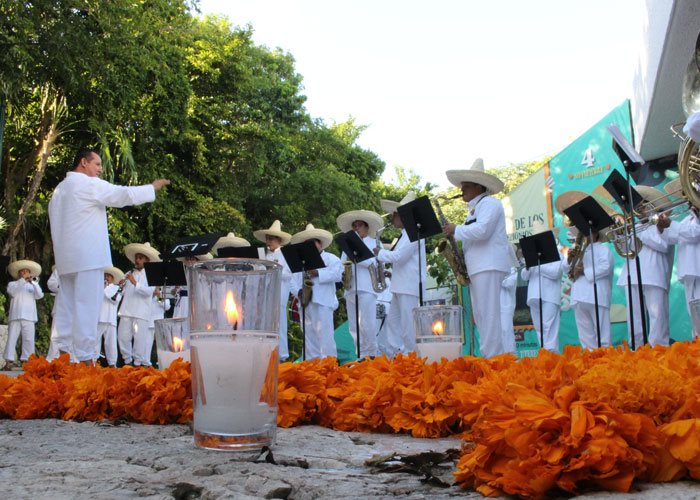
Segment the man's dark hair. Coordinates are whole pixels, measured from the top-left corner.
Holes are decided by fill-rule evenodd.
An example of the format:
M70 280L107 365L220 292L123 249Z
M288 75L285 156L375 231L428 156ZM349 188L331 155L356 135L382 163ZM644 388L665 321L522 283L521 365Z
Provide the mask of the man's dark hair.
M80 164L80 163L83 158L87 159L91 159L92 154L100 154L98 150L89 148L85 148L78 151L75 156L73 162L73 169L77 168Z

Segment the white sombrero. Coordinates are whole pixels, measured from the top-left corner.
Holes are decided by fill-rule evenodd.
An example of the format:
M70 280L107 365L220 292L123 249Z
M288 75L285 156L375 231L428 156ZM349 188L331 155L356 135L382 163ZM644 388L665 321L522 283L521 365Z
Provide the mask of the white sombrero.
M565 210L589 196L588 194L582 191L575 190L572 190L561 193L556 199L555 202L555 208L561 215L565 216L564 211Z
M312 224L308 224L304 230L294 234L291 239L291 243L294 244L301 243L310 239L317 239L321 241L322 250L326 248L332 243L332 234L325 230L315 228Z
M135 263L135 254L141 254L147 257L150 262L160 262L160 253L156 249L151 246L149 242L142 243L134 243L126 245L123 250L127 258L133 263Z
M642 197L647 202L655 209L660 208L669 203L668 197L660 190L656 188L650 186L642 185L637 185L633 187Z
M29 260L19 260L15 261L8 265L7 272L15 279L19 279L19 271L23 269L28 269L32 278L38 277L41 273L42 269L39 264L33 261Z
M248 247L252 245L245 239L235 236L234 232L229 232L226 236L219 238L211 250L216 253L220 248L227 248L232 247L236 248L243 247Z
M346 232L351 231L353 222L359 220L365 222L369 227L368 234L375 235L380 228L383 227L383 220L381 216L375 212L367 210L355 210L346 212L337 217L337 225L341 231Z
M415 200L416 198L415 192L409 191L404 197L401 201L397 202L392 200L388 200L384 199L380 200L380 203L382 210L389 214L392 214L397 211L398 207L402 206Z
M262 242L266 242L265 237L269 235L277 237L281 239L281 245L283 246L289 243L292 237L290 234L281 230L281 224L279 220L275 220L272 224L269 229L262 229L254 231L253 234L255 238Z
M470 182L484 186L489 194L494 194L500 192L504 187L503 182L493 175L485 172L483 160L479 158L474 161L471 168L467 170L448 170L446 173L449 182L460 188L463 182Z
M679 177L667 183L664 187L664 191L669 195L676 198L679 198L683 196L681 182Z
M103 273L108 274L110 274L113 278L115 283L117 283L123 279L124 278L124 274L119 268L112 266L113 267L108 267L104 269L103 268Z
M196 255L192 257L198 261L203 261L212 260L214 256L210 253L204 253L206 254ZM188 257L178 257L175 259L181 262L185 262L187 258Z

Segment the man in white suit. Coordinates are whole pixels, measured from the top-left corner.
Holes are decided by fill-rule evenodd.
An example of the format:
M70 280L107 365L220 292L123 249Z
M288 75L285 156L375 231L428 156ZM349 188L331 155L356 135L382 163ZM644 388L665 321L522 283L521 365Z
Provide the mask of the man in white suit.
M483 357L492 357L505 352L502 339L500 294L503 280L511 271L510 247L505 228L505 214L501 202L490 195L500 192L503 188L503 183L496 177L485 172L482 159L477 159L469 170L450 170L446 172L449 181L454 185L461 188L463 200L468 204L468 217L463 225L445 224L443 231L446 236L453 236L462 242L465 261L470 278L470 294L475 322L480 334L480 350Z
M67 173L66 178L58 184L50 200L48 210L56 265L61 281L61 292L58 296L56 313L57 345L60 352L72 352L77 361L92 365L97 334L97 326L103 288L103 269L112 266L106 211L106 207L121 207L154 201L156 192L171 181L164 179L158 179L147 185L130 187L114 185L98 178L102 172L101 156L94 150L81 150L76 155L73 165L73 171Z

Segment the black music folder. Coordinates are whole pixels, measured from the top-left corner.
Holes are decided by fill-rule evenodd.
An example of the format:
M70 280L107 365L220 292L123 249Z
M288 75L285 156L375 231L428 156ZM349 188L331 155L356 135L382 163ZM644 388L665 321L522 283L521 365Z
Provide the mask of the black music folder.
M284 257L292 273L308 271L325 267L325 264L313 240L307 240L301 243L283 246L281 249Z
M423 196L413 201L398 207L398 212L407 234L411 242L438 234L442 233L442 227L439 222L428 197Z
M336 236L335 240L339 247L345 254L349 260L356 264L358 263L374 257L373 253L366 245L355 231L351 230L345 233L341 233Z

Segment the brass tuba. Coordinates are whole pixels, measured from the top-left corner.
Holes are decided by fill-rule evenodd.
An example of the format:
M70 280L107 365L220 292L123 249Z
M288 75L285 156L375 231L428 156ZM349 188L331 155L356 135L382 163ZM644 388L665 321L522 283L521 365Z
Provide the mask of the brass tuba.
M383 293L387 288L386 277L385 277L383 264L376 257L375 262L371 263L368 267L373 290L377 293ZM376 243L375 248L380 249L381 247L381 243L380 234L392 224L390 223L377 230L375 235Z
M458 285L465 286L469 285L470 281L466 264L463 253L457 244L453 236L449 236L440 240L437 245L437 252L446 259L452 270ZM440 197L436 195L433 199L437 216L441 225L444 226L448 222L440 206L438 201Z

